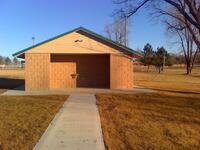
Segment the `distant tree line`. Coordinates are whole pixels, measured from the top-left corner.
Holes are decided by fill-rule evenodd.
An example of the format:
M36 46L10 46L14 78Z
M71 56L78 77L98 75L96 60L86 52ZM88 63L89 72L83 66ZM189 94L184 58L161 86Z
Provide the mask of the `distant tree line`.
M0 56L0 65L12 65L10 64L14 65L12 64L17 65L20 63L18 59L15 57L12 59L8 57Z
M191 63L191 64L192 65L188 64L188 58L183 54L175 54L171 53L171 54L167 52L167 50L163 47L158 47L156 51L153 50L152 46L148 43L144 46L143 50L143 54L144 54L142 58L141 57L141 61L146 67L147 65L147 72L149 71L149 67L151 66L155 66L158 70L159 73L164 70L164 67L167 66L171 66L175 64L184 64L186 67L187 74L190 74L194 65L195 64L196 64L200 65L200 53L197 53L194 62Z

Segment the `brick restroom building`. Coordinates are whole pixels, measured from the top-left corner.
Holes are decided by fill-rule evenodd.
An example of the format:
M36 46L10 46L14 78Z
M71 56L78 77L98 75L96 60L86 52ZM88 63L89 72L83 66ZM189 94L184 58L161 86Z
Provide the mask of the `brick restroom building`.
M139 53L127 47L118 44L102 36L82 27L73 30L50 39L35 45L34 45L12 55L16 57L25 59L25 91L36 90L49 90L53 89L74 88L101 88L122 89L133 88L133 55L140 55Z

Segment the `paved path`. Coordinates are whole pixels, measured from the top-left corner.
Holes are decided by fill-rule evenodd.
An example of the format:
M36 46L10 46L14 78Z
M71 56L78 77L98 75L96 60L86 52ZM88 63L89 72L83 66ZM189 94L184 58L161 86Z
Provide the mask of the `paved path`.
M101 128L99 115L94 94L79 94L74 94L70 95L68 99L65 103L64 106L56 116L39 141L33 150L105 150L103 141Z

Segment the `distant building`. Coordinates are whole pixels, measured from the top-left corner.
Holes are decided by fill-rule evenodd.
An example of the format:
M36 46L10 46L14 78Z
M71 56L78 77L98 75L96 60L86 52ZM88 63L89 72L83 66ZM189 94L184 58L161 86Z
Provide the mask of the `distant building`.
M139 59L143 57L140 53L140 55L135 55L134 53L133 58L133 64L136 65L143 65L143 64Z
M5 64L1 64L0 67L1 68L5 68L7 66Z

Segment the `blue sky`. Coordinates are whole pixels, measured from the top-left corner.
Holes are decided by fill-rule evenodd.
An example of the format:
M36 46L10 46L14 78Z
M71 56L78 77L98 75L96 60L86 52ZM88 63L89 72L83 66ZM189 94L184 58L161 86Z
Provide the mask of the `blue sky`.
M0 18L1 22L0 27L0 55L11 56L15 52L25 48L32 45L31 36L36 38L35 42L38 43L52 37L77 27L82 26L100 34L105 35L104 30L104 26L108 23L112 22L111 14L116 7L116 5L112 4L112 0L76 0L72 1L68 0L0 0ZM163 25L158 22L152 21L149 16L147 10L141 10L138 14L132 17L132 24L130 30L130 47L134 49L141 48L148 42L155 48L159 46L164 46L169 49L170 48L165 35L165 30Z

